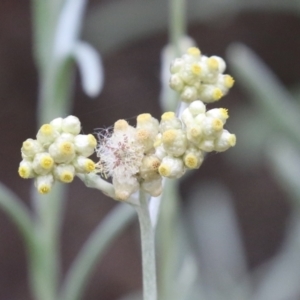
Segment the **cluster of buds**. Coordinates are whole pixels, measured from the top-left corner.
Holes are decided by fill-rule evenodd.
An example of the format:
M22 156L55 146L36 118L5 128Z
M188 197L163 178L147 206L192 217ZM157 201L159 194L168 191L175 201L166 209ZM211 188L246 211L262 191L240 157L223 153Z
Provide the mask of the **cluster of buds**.
M200 167L203 161L205 153L215 151L222 152L235 145L236 141L235 135L228 132L223 127L228 117L228 113L226 109L222 108L213 109L206 111L206 107L202 101L193 101L183 112L180 119L172 112L163 113L160 124L160 132L157 137L156 141L154 145L156 149L155 155L162 161L158 170L161 176L172 178L179 178L185 173L186 169L196 169Z
M28 139L24 141L21 150L23 160L20 163L18 173L23 178L35 178L35 185L39 193L46 194L50 192L51 188L56 180L64 183L68 183L72 182L76 173L88 173L95 170L95 163L88 157L94 153L97 142L94 136L90 134L86 135L80 134L81 126L79 119L73 115L68 117L55 119L48 124L42 125L37 134L35 139Z
M159 130L159 122L149 114L142 114L137 117L137 127L130 126L125 120L119 120L115 123L112 131L105 130L99 133L99 143L97 151L99 162L97 165L99 171L104 178L112 177L112 181L115 191L115 197L119 200L126 200L133 193L137 191L141 188L152 196L158 196L162 191L162 179L158 172L160 161L155 154L154 142Z
M204 159L205 153L214 151L222 152L235 145L236 137L223 128L228 116L227 110L223 108L217 108L206 111L206 107L204 103L198 100L191 103L182 113L181 118L176 117L175 112L167 112L162 115L160 123L149 114L142 114L137 117L137 127L132 127L124 120L117 121L112 130L104 130L99 133L99 142L97 153L99 160L97 167L102 176L106 178L111 177L115 192L116 200L127 200L131 194L141 189L153 196L158 196L162 191L162 177L173 178L180 178L187 169L196 169L200 167Z
M201 55L199 48L191 48L180 58L175 59L171 66L171 73L170 86L180 94L182 100L189 103L188 107L184 109L180 116L176 116L174 112L167 112L162 115L160 122L147 113L138 116L136 127L130 126L126 120L118 120L111 129L103 130L98 133L99 145L92 134L86 135L79 134L81 129L80 121L75 116L70 116L64 119L58 118L47 124L43 125L37 133L36 140L28 139L24 142L21 150L23 159L20 164L19 171L20 176L24 178L35 178L35 185L40 193L45 194L49 192L55 180L66 183L71 182L76 174L89 173L94 171L101 174L105 179L112 178L115 198L119 200L126 200L135 192L141 189L153 196L159 196L162 191L162 178L180 178L187 169L196 169L200 167L204 159L205 153L214 151L222 152L235 145L236 137L223 128L229 115L227 109L219 108L208 110L204 104L218 100L232 87L234 80L230 75L224 75L225 63L221 58L216 56L208 57ZM96 149L100 161L96 164L88 158Z
M217 56L208 57L202 54L198 48L193 47L188 49L186 54L179 58L176 58L171 65L170 72L171 70L170 87L180 94L182 101L189 103L198 99L206 103L210 103L221 99L235 83L231 75L223 74L226 68L226 65L223 59Z

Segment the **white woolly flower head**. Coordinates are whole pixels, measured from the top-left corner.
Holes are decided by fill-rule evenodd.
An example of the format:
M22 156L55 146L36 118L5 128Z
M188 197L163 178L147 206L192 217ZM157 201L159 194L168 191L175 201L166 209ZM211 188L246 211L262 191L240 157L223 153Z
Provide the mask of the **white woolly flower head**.
M154 153L154 142L159 130L159 122L149 114L142 114L137 117L137 127L132 127L124 120L120 120L115 123L113 128L101 130L98 134L99 142L97 149L97 155L99 159L97 167L101 175L107 179L111 177L115 192L115 198L122 201L127 200L132 193L136 192L140 188L152 195L156 196L162 192L162 182L158 170L161 161Z
M98 133L99 142L97 150L97 155L100 159L98 165L100 172L106 177L121 177L128 178L137 174L141 165L144 154L144 150L141 144L136 141L135 129L124 120L118 120L114 126L114 130L103 130Z

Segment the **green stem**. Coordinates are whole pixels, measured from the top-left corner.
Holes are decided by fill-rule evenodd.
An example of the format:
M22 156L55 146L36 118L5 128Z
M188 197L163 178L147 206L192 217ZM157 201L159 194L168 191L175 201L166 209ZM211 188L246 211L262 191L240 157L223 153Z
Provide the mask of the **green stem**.
M136 208L138 215L140 227L141 234L142 254L142 261L143 283L143 290L144 300L157 300L157 284L156 273L155 250L155 235L153 227L151 221L149 212L147 194L140 190L140 206L137 206Z
M176 293L174 296L174 288L172 288L176 279L176 272L178 253L177 240L178 228L178 211L179 207L178 186L178 181L174 180L166 179L164 186L164 192L161 201L162 201L158 226L158 241L159 249L158 247L160 261L159 264L160 268L159 277L160 286L159 287L159 299L166 300L176 298Z
M121 233L130 223L134 218L136 212L129 205L121 204L116 207L98 226L85 244L68 273L63 286L58 300L79 300L83 294L85 286L95 267L97 262L102 257L109 246Z
M61 222L61 216L63 209L63 202L65 187L60 184L56 184L49 195L39 195L34 189L32 194L36 216L35 225L35 248L33 253L30 257L30 270L32 287L35 294L35 298L41 300L47 300L56 299L60 273L59 239L59 235Z
M180 46L180 42L181 38L185 35L186 29L186 22L185 18L186 12L186 5L185 0L169 0L169 35L171 44L174 46L175 50L176 57L180 56L181 55Z

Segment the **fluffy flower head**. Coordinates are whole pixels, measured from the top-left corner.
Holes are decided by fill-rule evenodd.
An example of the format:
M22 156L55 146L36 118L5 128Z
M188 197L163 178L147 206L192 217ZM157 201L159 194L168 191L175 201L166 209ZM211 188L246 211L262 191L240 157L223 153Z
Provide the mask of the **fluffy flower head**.
M153 145L158 131L159 125L158 121L149 114L142 114L137 117L137 127L132 127L124 120L120 120L115 123L113 129L103 130L98 133L99 143L97 149L97 155L99 159L97 166L100 173L106 178L111 177L115 192L116 199L121 200L127 200L129 196L140 188L153 195L158 195L161 191L161 178L157 171L161 161L156 156L149 154L154 152Z

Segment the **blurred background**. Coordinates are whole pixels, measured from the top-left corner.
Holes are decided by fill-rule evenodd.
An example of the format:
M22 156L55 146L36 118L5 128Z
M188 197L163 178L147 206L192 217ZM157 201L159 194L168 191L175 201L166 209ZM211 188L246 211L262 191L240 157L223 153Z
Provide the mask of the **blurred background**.
M223 281L215 274L230 272L237 278L243 269L247 274L263 266L282 252L291 228L297 221L297 183L293 189L282 178L275 157L289 160L290 166L295 168L292 178L299 174L299 145L274 124L273 116L259 105L260 99L254 86L246 80L247 76L238 77L244 66L234 67L235 58L240 62L244 58L240 54L249 51L241 43L252 49L275 75L277 80L293 95L288 99L282 98L282 114L285 114L285 103L299 109L300 55L300 2L267 0L255 1L239 0L223 1L194 0L187 1L188 35L192 37L204 54L224 57L228 65L228 71L236 80L235 86L225 98L215 106L229 108L230 118L227 123L227 128L237 135L237 146L223 154L209 154L202 167L182 180L180 187L182 219L197 266L205 273L203 280L214 290L223 290L218 284ZM96 99L90 99L83 93L78 75L74 87L74 103L72 113L80 118L85 133L95 132L95 128L108 127L120 118L127 119L133 125L138 114L148 112L158 119L162 112L159 101L160 85L161 50L168 42L168 2L164 0L94 0L89 2L83 26L83 38L94 46L102 56L105 75L104 89ZM0 160L0 179L29 205L30 181L22 180L17 173L22 141L36 134L36 112L38 77L33 57L31 10L30 1L2 0L0 4L0 133L1 137ZM83 299L88 300L100 299L115 300L141 289L141 262L138 225L136 220L109 249L103 260L99 262ZM116 203L95 190L88 189L77 179L69 188L61 239L63 274L67 270L88 235ZM0 300L31 299L28 283L25 248L14 223L0 210ZM283 300L300 299L296 291L291 298L277 298ZM260 277L256 276L253 285L260 287ZM204 299L219 299L214 294ZM287 268L285 280L290 280ZM220 257L219 265L213 259ZM299 128L299 119L294 128ZM276 299L270 296L261 299ZM245 64L245 70L252 66Z

